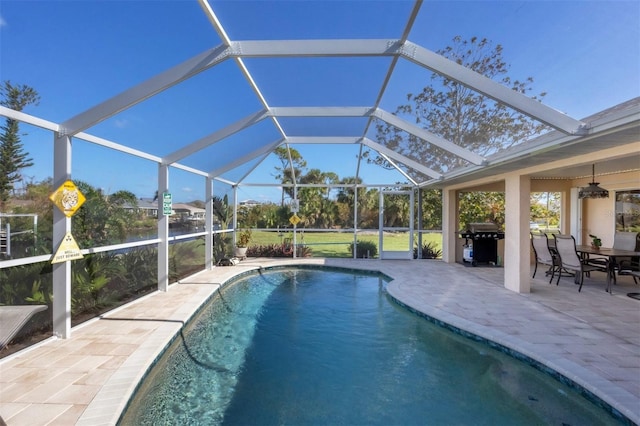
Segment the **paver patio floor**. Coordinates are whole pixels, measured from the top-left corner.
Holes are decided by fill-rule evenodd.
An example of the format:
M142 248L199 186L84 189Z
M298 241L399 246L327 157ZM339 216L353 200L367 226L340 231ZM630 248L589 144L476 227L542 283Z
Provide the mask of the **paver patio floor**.
M232 267L218 267L183 280L165 293L157 292L73 329L71 339L50 339L27 350L0 360L0 416L9 425L110 425L115 423L140 379L157 356L204 301L212 295L220 285L239 273L263 267L304 263L381 271L395 279L387 287L391 295L417 311L515 350L559 372L594 394L636 423L640 423L640 301L626 296L627 292L640 292L629 276L621 279L611 295L605 292L602 273L587 278L580 294L570 277L561 279L559 286L549 285L542 272L531 283L531 294L518 294L503 288L503 268L473 267L436 261L313 259L250 259Z

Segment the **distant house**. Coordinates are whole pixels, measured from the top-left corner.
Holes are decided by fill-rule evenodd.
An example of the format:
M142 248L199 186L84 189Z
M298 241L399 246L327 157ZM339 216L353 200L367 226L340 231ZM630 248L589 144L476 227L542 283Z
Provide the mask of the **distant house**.
M205 209L196 207L188 204L178 203L174 203L172 206L174 214L185 215L199 218L204 219L206 210Z
M178 203L173 203L171 217L173 222L200 221L204 221L206 210L188 204ZM130 211L134 211L145 217L158 217L158 199L154 200L150 198L139 198L137 206L126 204L122 207Z
M239 201L238 206L241 207L245 207L249 208L254 207L258 205L262 204L260 201L248 199L249 200Z
M187 204L178 203L174 203L172 206L173 213L172 216L172 221L177 222L204 222L205 218L206 210L202 208L200 208Z
M127 203L123 204L123 208L128 211L135 212L139 214L144 217L151 217L158 218L158 201L151 198L141 198L137 200L137 206L133 206Z
M153 217L158 218L158 200L154 200L150 198L140 198L138 201L138 211L147 217Z

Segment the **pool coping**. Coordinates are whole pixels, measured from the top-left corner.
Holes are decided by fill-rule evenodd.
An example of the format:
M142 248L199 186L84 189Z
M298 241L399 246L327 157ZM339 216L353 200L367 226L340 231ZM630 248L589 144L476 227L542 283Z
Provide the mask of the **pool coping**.
M597 395L605 382L599 379L587 370L577 365L550 359L541 358L538 352L527 346L526 342L519 341L510 336L449 314L433 312L429 314L416 309L409 304L402 301L394 296L393 290L388 293L395 302L417 315L452 332L489 346L512 357L528 364L572 388L596 405L600 407L625 424L634 424L629 415L634 416L628 410L606 395ZM593 385L598 382L598 386Z
M623 424L640 424L640 398L590 370L568 359L557 354L551 355L541 351L539 345L533 344L521 338L461 317L448 311L420 303L410 293L402 290L403 282L394 279L387 287L388 293L396 302L430 321L446 328L456 333L487 344L505 353L525 362L574 388L592 402L608 411Z

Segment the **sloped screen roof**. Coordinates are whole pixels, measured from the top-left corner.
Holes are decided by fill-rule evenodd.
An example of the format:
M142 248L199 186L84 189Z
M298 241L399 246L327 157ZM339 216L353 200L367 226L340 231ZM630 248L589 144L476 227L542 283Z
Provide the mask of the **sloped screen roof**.
M151 155L168 164L178 164L227 181L238 183L277 183L272 169L279 161L272 151L280 145L297 149L312 168L335 172L342 178L357 176L367 184L402 182L421 185L442 181L460 168L486 166L494 154L550 131L578 137L589 133L589 124L578 119L640 94L638 79L638 8L631 2L515 2L303 1L203 1L195 2L6 2L3 6L2 78L37 83L43 100L37 114L60 124L62 132L81 137L84 132ZM440 127L425 119L429 103L425 86L445 92L452 82L459 82L471 96L484 95L484 105L498 105L506 118L533 122L526 139L520 134L508 134L499 140L489 140L480 130L472 137L456 138L465 124L442 118ZM475 51L485 37L487 52L498 47L508 74L485 77L464 66L472 64L475 52L456 63L456 54ZM27 7L31 25L15 30ZM526 82L522 94L512 89L514 81ZM423 106L414 102L424 96L428 101ZM612 59L626 63L610 68Z

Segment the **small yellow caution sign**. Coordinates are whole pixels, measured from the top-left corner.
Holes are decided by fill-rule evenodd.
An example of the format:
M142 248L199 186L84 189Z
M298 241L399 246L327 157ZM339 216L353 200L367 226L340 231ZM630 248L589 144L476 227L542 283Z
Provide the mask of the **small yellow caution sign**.
M50 195L50 199L67 217L71 217L82 205L87 200L71 180L66 180L56 191Z
M295 226L296 225L301 221L300 217L298 217L295 213L290 217L289 221L291 224Z
M79 247L70 232L67 232L60 245L51 262L52 264L67 261L79 259L83 258L82 254Z

